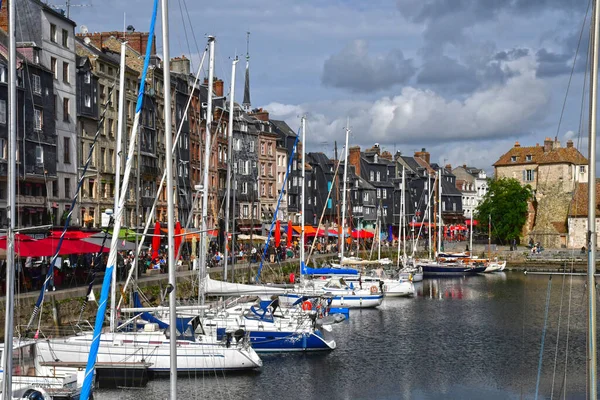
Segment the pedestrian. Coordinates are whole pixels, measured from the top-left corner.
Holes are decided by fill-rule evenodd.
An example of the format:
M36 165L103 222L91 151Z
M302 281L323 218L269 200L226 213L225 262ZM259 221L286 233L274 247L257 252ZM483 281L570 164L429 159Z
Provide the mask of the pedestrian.
M517 249L517 245L516 238L513 238L512 242L512 246L511 250L516 251Z

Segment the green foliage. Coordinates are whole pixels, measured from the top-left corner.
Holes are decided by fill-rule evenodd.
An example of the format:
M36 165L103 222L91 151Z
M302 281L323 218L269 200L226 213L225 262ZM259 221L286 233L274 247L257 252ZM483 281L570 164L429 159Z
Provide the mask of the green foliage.
M508 242L514 238L519 239L523 227L527 220L528 202L533 196L531 185L521 186L519 181L513 178L488 179L488 191L477 208L475 218L479 221L482 232L487 225L488 220L491 215L492 229L492 236L504 242Z

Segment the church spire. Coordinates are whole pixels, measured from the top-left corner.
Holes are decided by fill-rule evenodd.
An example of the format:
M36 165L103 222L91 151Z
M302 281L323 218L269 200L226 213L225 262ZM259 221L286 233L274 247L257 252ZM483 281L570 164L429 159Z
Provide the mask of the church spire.
M245 81L244 94L242 106L245 111L248 112L251 110L250 91L249 65L250 56L249 55L249 40L250 32L247 32L247 49L246 58Z

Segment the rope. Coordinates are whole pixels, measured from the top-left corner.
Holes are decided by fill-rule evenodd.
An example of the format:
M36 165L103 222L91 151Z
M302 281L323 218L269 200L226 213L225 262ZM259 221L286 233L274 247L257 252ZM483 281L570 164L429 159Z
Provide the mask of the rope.
M538 400L539 386L541 377L541 373L543 360L543 355L547 325L549 310L550 297L551 293L552 280L552 276L549 277L547 292L545 310L544 325L542 333L541 345L538 366L537 378L536 383L535 400Z

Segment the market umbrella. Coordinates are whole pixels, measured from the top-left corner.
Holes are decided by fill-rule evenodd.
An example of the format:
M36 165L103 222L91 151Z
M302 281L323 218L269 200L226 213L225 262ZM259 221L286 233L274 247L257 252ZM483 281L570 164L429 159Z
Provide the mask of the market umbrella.
M31 256L55 255L58 250L59 255L78 254L98 253L102 249L103 252L109 252L109 247L107 246L103 248L101 245L82 240L74 239L67 239L63 240L59 250L58 247L59 239L55 238L46 238L44 239L36 240L35 245L38 250L39 254ZM41 254L49 251L51 254Z
M181 237L182 230L181 225L179 221L177 221L175 225L174 233L175 235L174 239L174 243L175 249L174 247L175 254L174 254L176 258L178 257L179 253L180 246L182 241L182 235Z
M161 239L161 232L160 223L158 220L155 225L154 234L153 238L152 239L152 253L151 257L153 260L157 258L158 258Z
M132 242L124 240L117 240L117 251L136 251L136 247L135 242ZM103 241L103 237L93 236L86 239L82 239L81 241L88 242L101 247ZM108 237L105 243L105 248L110 248L111 240L111 236ZM142 249L147 249L147 246L142 246Z
M292 239L293 231L292 233L293 227L292 229L292 224L291 220L288 221L287 234L287 246L288 248L291 247L292 243Z
M374 236L374 234L365 230L353 230L352 233L352 237L356 239L357 238L362 239L373 238Z
M16 233L14 241L15 253L22 257L36 256L34 254L36 250L35 239L27 235ZM6 250L7 246L7 236L2 236L4 237L0 237L0 249Z
M278 219L276 222L274 239L275 241L275 247L279 247L280 246L281 238L281 233L280 228L281 230L280 222Z

